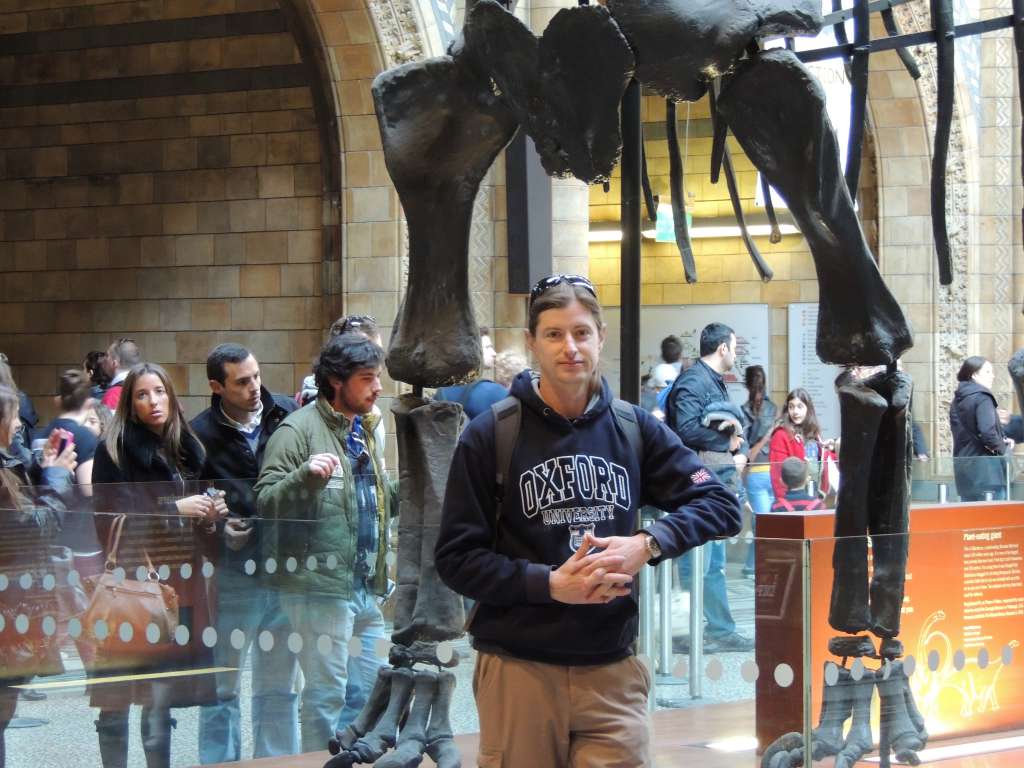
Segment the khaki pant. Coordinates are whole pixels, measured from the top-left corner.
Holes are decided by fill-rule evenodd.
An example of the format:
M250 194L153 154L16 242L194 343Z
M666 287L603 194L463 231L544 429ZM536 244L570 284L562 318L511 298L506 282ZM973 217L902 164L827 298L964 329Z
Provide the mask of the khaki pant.
M478 766L484 768L644 768L650 766L650 726L646 705L651 685L650 673L635 656L607 665L575 667L540 663L480 652L475 668L474 689L481 727Z

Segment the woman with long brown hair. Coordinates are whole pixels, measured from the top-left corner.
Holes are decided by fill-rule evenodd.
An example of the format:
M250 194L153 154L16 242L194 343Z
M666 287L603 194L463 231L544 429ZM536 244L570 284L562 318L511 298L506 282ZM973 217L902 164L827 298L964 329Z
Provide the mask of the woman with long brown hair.
M49 567L47 544L59 532L65 507L58 495L71 489L71 474L76 464L74 445L69 443L59 451L60 442L67 435L57 430L47 442L40 461L41 484L50 490L32 490L29 470L18 456L11 455L10 450L22 425L18 414L19 402L17 391L0 384L0 574L32 574L32 585L40 584ZM39 675L63 672L56 643L42 630L44 618L57 616L56 595L41 588L16 588L13 584L0 594L0 613L8 629L0 640L0 768L5 764L4 733L14 715L19 689L13 687ZM28 623L16 632L10 631L26 618Z
M144 672L178 671L209 655L195 634L205 596L203 580L199 575L204 553L213 549L217 521L228 513L222 498L195 492L205 452L186 420L168 373L155 363L140 363L129 371L104 440L97 449L93 471L98 533L102 542L107 542L110 529L119 514L127 514L116 555L118 564L132 575L140 567L162 569L178 595L181 625L189 630L182 653L145 665ZM213 698L213 691L199 691L208 675L101 685L91 687L91 705L101 708L96 724L104 768L121 768L127 761L129 708L132 703L143 704L142 736L147 768L165 768L170 765L171 708L205 703ZM101 658L98 665L105 670L118 670L119 658ZM134 677L144 678L137 663L130 668Z
M772 490L776 499L784 498L787 491L781 472L782 462L793 455L807 462L811 471L811 477L822 494L827 494L830 490L826 474L821 470L827 460L836 458L832 444L823 441L813 402L806 389L798 388L789 392L785 401L784 414L779 425L772 432L769 448Z

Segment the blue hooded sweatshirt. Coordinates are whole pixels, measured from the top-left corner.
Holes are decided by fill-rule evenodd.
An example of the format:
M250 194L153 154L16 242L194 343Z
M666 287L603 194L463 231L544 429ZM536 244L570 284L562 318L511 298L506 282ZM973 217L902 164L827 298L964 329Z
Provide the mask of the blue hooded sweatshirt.
M551 599L549 573L572 555L588 531L599 537L632 535L637 532L638 509L646 503L670 512L647 529L658 541L664 558L672 558L715 537L735 535L742 527L738 501L665 425L634 406L643 439L643 466L614 418L607 382L583 416L568 420L546 405L537 393L529 370L514 379L511 393L522 401L522 423L505 486L503 508L495 549L496 458L494 416L488 412L473 420L460 437L449 474L436 553L436 569L448 587L479 602L470 629L476 649L542 662L565 665L607 664L632 654L638 628L637 579L632 594L601 605L567 605Z

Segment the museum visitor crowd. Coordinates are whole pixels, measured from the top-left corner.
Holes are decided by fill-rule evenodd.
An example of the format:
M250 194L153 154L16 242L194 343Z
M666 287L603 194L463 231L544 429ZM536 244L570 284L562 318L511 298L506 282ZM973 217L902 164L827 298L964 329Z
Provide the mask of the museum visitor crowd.
M131 704L141 706L141 743L148 768L169 765L175 708L199 707L199 759L203 764L241 760L243 717L249 716L255 758L320 750L361 711L389 649L382 608L393 586L387 555L394 545L391 522L397 515L397 473L384 466L385 419L377 406L384 355L375 319L351 314L335 322L308 378L295 395L268 392L255 354L237 343L220 344L208 354L209 407L188 422L170 376L130 338L121 338L58 377L58 416L42 426L30 399L17 387L5 356L0 358L0 581L0 620L7 629L0 647L0 767L4 761L2 732L14 723L17 698L44 697L27 685L34 679L63 672L60 643L72 641L89 678L88 693L104 768L127 766ZM839 435L823 435L809 392L795 387L779 406L770 399L764 367L750 364L742 372L746 401L735 405L725 384L737 361L736 333L717 321L702 329L696 359L685 360L681 340L672 334L661 342L661 360L644 378L642 407L692 451L689 486L706 479L722 485L748 510L753 530L756 515L822 509L834 502L838 482ZM965 500L1006 497L1008 456L1023 430L1021 420L996 407L991 362L975 356L964 361L950 414L959 494ZM546 404L571 390L545 391L546 382L564 374L561 360L546 374L543 343L532 325L526 336L539 372L526 372L526 360L514 350L496 354L487 328L480 332L484 370L495 376L437 390L436 399L461 403L467 422L490 423L487 414L511 392L528 405L531 384ZM704 649L709 652L752 651L754 640L739 633L728 603L725 528L704 538ZM531 312L554 317L577 306L592 326L601 319L593 289L584 278L554 276L531 296ZM680 583L687 590L692 580L690 546L650 534L652 561L686 550L677 560ZM247 657L252 670L251 715L241 710L241 680ZM681 499L671 480L644 476L670 505ZM755 572L752 540L740 570L750 579ZM914 455L928 460L922 433L914 426ZM661 512L652 505L645 510L653 520L672 520L678 511ZM600 380L596 361L579 352L581 364ZM547 296L571 290L561 304L543 304ZM118 589L149 595L134 601L118 598ZM592 525L584 535L609 547ZM439 567L453 558L439 545ZM473 626L486 634L487 618Z

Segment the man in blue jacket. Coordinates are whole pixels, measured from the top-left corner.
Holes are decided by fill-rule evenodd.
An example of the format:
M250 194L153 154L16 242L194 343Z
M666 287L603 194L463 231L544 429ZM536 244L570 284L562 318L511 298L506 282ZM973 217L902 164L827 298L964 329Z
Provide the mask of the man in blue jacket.
M217 488L224 490L230 514L221 530L223 545L216 571L217 600L214 610L214 624L220 639L215 648L216 665L231 670L217 674L218 703L200 709L199 759L204 764L241 760L241 734L240 675L245 657L263 631L286 637L289 625L275 595L255 574L264 561L261 544L262 529L256 517L256 500L253 487L261 466L267 442L285 417L299 407L291 398L273 394L262 386L259 363L249 350L237 344L221 344L211 351L207 360L207 374L212 393L211 404L190 423L207 451L201 478L214 481ZM252 653L253 684L252 701L254 757L289 755L298 751L298 703L294 688L297 666L283 640L269 651ZM240 649L230 638L235 630L244 633Z
M480 721L479 764L518 768L612 765L651 766L647 704L651 674L634 654L638 628L637 595L633 578L643 565L675 556L714 537L733 535L740 529L739 503L668 429L638 407L615 402L597 367L606 331L593 286L583 277L558 275L540 280L531 293L527 341L539 370L522 372L512 383L512 396L518 400L520 425L506 473L496 465L496 412L473 420L461 436L450 470L436 555L438 575L455 591L478 602L469 629L478 653L474 686ZM638 530L638 511L646 503L669 511L649 528ZM625 429L619 413L629 414L636 431Z
M717 429L703 425L702 418L707 407L713 403L730 401L723 375L734 367L736 352L736 336L731 328L721 323L711 323L702 330L700 341L700 359L677 378L668 396L666 421L686 446L699 453L721 482L737 493L739 486L739 474L747 460L743 451L742 426L737 422L733 428ZM704 631L704 648L709 652L753 650L753 639L739 634L729 606L725 573L725 542L715 541L705 548L704 613L707 625ZM680 576L684 586L690 583L690 557L680 560Z

